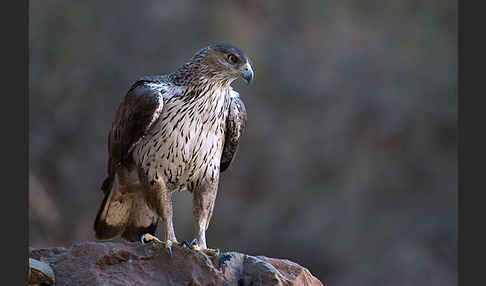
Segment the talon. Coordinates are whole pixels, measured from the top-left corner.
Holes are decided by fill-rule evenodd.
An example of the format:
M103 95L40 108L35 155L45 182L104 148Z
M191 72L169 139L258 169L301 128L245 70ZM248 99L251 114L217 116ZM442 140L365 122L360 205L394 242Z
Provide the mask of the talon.
M161 243L161 241L156 237L148 233L142 235L141 239L141 243L144 244L146 244L150 242L157 243Z
M220 250L218 249L201 249L199 250L206 254L210 256L214 256L219 257L220 253Z
M194 250L196 250L200 251L203 249L197 244L191 244L190 248Z
M169 246L167 247L169 256L172 258L172 250L171 246Z
M187 248L191 248L191 244L187 241L185 240L181 242L181 246L186 246Z
M172 257L173 256L172 247L173 242L169 240L167 240L165 244L166 244L166 248L170 257Z
M190 244L189 247L190 248L194 250L202 250L202 246L201 248L198 244L198 239L196 238L194 238Z
M189 246L186 241L183 241L183 243L191 249L200 251L206 254L211 256L215 256L219 257L220 253L220 250L218 249L210 249L201 247L198 243L198 239L196 238L194 239L193 239Z

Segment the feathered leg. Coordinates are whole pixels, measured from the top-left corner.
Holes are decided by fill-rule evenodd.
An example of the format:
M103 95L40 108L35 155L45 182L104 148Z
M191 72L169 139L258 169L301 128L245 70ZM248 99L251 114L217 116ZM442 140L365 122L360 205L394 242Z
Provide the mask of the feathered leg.
M206 239L205 234L212 216L215 200L217 195L218 179L212 181L200 186L193 191L193 205L194 227L196 237L191 244L191 248L203 251L204 252L209 255L214 255L219 256L219 249L215 250L207 248Z
M173 213L172 194L165 186L164 182L161 180L157 181L153 181L148 184L147 197L147 201L151 208L159 215L162 220L162 223L164 227L165 235L164 242L170 256L172 256L172 245L177 243L177 241L173 225ZM152 241L161 242L157 238L151 235L147 234L142 237L142 242Z

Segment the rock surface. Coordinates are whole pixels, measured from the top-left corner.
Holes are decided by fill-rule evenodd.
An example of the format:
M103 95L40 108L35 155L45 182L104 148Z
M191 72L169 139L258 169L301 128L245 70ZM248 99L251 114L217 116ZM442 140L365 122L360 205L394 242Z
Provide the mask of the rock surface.
M53 269L46 263L29 257L29 285L49 285L54 284L55 281Z
M68 248L59 247L42 249L29 248L29 257L48 263L54 272L56 285L169 285L233 285L237 286L280 285L324 285L305 268L289 260L269 258L262 256L253 256L235 252L221 253L220 257L212 257L200 252L183 247L173 247L173 258L169 257L163 245L159 244L142 245L138 243L99 242L83 242Z

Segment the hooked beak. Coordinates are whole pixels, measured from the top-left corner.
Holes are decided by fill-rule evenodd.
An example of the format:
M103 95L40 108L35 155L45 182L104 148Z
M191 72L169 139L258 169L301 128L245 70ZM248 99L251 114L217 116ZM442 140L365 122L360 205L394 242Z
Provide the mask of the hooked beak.
M253 79L254 75L254 73L250 64L247 62L242 68L243 77L247 82L247 84L250 84Z

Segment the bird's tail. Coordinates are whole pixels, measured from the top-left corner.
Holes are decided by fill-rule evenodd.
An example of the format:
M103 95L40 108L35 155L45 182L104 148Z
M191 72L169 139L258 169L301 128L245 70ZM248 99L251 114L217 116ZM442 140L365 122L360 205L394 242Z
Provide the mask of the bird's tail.
M133 203L132 210L130 216L129 221L122 235L123 238L129 241L140 241L141 237L145 234L150 234L155 235L156 229L158 222L158 215L148 206L144 197L142 196L138 196L134 198Z
M103 240L107 240L112 239L120 235L124 230L129 221L131 211L133 203L133 196L121 193L118 187L116 178L109 181L105 181L103 184L105 196L97 214L94 225L96 239Z

